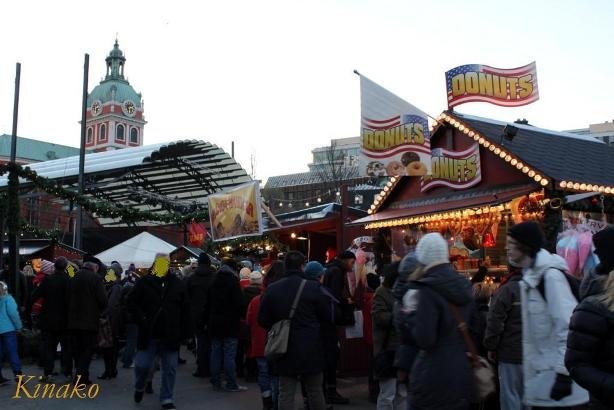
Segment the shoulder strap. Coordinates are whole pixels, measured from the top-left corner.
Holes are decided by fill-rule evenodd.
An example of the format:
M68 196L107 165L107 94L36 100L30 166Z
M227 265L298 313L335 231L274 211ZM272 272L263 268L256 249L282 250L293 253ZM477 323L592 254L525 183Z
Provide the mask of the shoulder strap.
M306 281L305 279L302 279L301 283L294 299L291 309L289 317L289 319L292 319L294 315L297 306L303 291Z
M476 348L470 335L469 336L468 327L466 323L462 318L459 308L457 306L450 303L452 314L457 324L458 329L462 336L465 344L471 356L471 360L474 367L478 356Z

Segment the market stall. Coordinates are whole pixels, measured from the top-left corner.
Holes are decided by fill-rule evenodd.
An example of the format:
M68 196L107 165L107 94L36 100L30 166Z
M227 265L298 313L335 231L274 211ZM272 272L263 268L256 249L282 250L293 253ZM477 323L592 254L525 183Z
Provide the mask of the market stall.
M125 268L132 264L138 269L145 269L151 267L157 253L163 253L168 254L177 248L175 246L147 232L142 232L132 238L96 255L96 257L106 264L110 265L112 261L117 261Z
M368 216L352 223L364 225L367 230L379 230L389 238L394 255L401 257L413 250L421 237L427 232L440 232L450 243L450 257L457 269L471 277L482 263L493 276L506 271L505 242L507 230L513 224L533 219L543 225L549 251L558 250L567 260L572 273L580 275L591 262L586 250L591 248L589 233L601 229L611 223L614 210L614 149L591 137L541 129L525 124L509 123L446 111L440 115L431 133L432 177L392 177L387 185L375 199ZM575 252L583 253L584 258L565 257Z

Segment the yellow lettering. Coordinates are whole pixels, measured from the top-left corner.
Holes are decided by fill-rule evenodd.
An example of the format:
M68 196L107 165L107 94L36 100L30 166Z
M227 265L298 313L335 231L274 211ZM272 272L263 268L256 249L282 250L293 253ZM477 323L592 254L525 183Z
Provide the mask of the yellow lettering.
M446 157L441 157L440 159L440 163L439 178L444 179L449 179L450 176L449 171L449 161Z
M73 386L70 397L72 399L76 393L77 397L82 399L86 397L86 394L84 393L86 386L84 383L80 383L81 375L78 375L76 380Z
M437 157L432 157L431 160L432 166L431 168L432 172L431 174L432 178L439 178L439 158Z
M55 389L56 385L53 383L46 383L44 386L41 398L49 397L47 398L53 398L53 396Z
M448 160L449 174L449 180L454 180L455 178L455 160L451 159Z
M466 166L466 161L467 160L461 159L457 161L458 163L458 172L459 170L458 178L459 182L463 182L466 181L466 174L465 170Z
M383 131L385 136L384 139L385 148L388 148L394 146L395 139L393 131L395 129L388 129Z
M478 78L479 82L479 94L482 95L492 96L493 94L493 83L492 74L480 73Z
M507 85L506 78L493 75L493 86L494 96L498 98L505 99L507 99Z
M533 75L529 74L519 78L519 84L520 90L519 94L520 98L525 98L531 95L533 91L532 76Z
M64 399L68 398L68 393L70 385L68 384L64 384L63 386L62 384L56 392L56 396L54 396L58 399ZM63 393L62 391L63 389Z
M452 78L452 88L453 96L463 95L465 92L465 79L463 74L458 74Z
M424 125L420 123L415 123L413 128L414 132L412 140L417 144L421 144L420 145L424 144L425 140L424 133Z
M395 136L394 142L396 147L405 143L404 129L400 126L398 126L394 128Z
M512 100L518 99L517 98L517 94L518 78L517 78L512 77L507 79L507 80L509 84L510 96Z
M384 131L380 130L378 130L374 132L374 148L377 149L383 149L385 146L385 135Z
M28 376L26 381L24 382L23 380L26 376L22 375L18 375L20 376L17 376L18 380L17 382L18 382L15 394L12 398L21 398L20 393L21 390L25 396L26 397L30 399L34 398L34 396L30 394L26 388L26 386L33 378L34 380L34 376Z
M475 154L467 159L467 167L466 180L469 180L474 179L477 173L477 163L476 161L477 159Z
M97 397L99 393L99 385L97 384L91 384L88 390L88 398L92 399Z
M467 72L465 75L465 82L466 92L470 94L477 94L479 91L479 87L478 76L476 72Z
M366 149L373 149L374 143L374 134L372 130L364 129L363 130L363 147Z

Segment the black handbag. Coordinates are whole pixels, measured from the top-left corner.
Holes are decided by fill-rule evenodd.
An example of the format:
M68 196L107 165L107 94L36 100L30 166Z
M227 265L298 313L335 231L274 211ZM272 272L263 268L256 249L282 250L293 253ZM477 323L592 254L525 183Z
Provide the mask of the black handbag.
M373 366L374 376L379 379L383 379L392 378L396 377L396 369L394 366L396 352L392 350L387 349L391 331L391 327L389 327L386 334L382 350L374 357Z
M341 326L355 326L355 318L354 314L355 310L355 305L348 303L343 303L343 302L339 304L339 315L336 321L336 325Z

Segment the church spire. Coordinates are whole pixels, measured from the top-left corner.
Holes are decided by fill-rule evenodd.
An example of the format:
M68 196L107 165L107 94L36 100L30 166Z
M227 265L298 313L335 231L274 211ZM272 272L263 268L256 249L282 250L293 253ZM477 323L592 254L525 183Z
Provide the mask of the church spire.
M124 80L124 67L126 59L123 55L123 53L119 48L118 41L116 37L115 43L113 48L109 54L106 59L107 69L106 80L113 79L117 79Z

